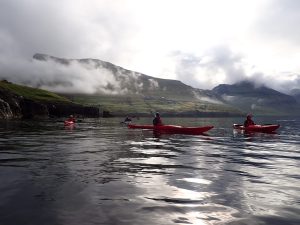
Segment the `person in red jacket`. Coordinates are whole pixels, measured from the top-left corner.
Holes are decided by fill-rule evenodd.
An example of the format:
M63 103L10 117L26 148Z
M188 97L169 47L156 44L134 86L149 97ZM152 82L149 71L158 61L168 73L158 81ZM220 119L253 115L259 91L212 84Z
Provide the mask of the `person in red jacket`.
M153 125L156 126L163 125L162 122L161 117L160 119L160 115L158 112L155 114L155 118L153 120Z
M73 115L69 115L71 116L67 119L67 121L72 122L74 122L75 124L76 121L74 116Z
M252 117L252 114L248 114L246 120L244 122L244 127L247 127L251 125L255 125L254 121L252 119L253 115Z

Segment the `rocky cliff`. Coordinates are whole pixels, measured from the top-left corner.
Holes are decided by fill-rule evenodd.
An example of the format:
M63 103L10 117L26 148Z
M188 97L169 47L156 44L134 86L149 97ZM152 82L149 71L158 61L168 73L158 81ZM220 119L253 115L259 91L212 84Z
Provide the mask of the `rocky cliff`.
M27 118L25 119L38 118L59 117L63 117L68 116L71 114L76 115L82 117L99 117L100 113L99 108L95 107L83 106L82 105L73 103L67 99L47 91L42 90L13 84L4 80L0 82L0 119Z

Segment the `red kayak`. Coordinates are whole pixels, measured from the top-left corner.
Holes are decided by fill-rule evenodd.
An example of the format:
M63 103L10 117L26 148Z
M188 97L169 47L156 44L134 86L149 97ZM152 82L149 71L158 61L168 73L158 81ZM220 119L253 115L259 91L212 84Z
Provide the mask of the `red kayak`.
M70 126L75 125L75 122L74 121L70 121L66 120L65 122L64 120L64 126Z
M170 133L189 134L195 134L193 135L201 134L213 128L213 126L197 127L187 127L172 125L162 125L158 126L150 125L140 125L128 124L128 128L133 129L150 129L159 132Z
M234 129L243 130L249 132L262 132L269 133L273 132L281 126L279 125L251 125L247 127L245 127L242 125L238 124L234 124L233 127Z

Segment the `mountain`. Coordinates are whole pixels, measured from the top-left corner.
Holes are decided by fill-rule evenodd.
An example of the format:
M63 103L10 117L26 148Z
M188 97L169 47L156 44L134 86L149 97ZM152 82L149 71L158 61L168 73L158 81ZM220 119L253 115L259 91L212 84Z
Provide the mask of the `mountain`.
M300 111L300 107L296 100L293 96L287 95L272 89L265 86L256 86L253 82L247 81L243 81L232 85L224 84L219 85L212 90L215 94L220 96L227 104L233 105L243 111L250 112L261 115L288 115L293 114L297 115Z
M95 106L110 114L122 116L129 114L144 116L152 115L156 111L160 111L163 115L176 116L214 116L237 115L243 115L249 111L258 115L282 115L299 114L300 108L296 95L290 96L279 92L265 86L258 86L249 81L244 81L233 85L223 84L219 85L212 90L203 90L191 87L177 80L162 79L153 77L140 73L125 69L111 63L96 59L68 59L55 57L43 54L36 54L32 57L36 60L47 62L51 61L61 66L69 66L75 63L85 68L92 69L95 77L95 90L93 94L72 93L63 95L75 102L82 104ZM99 78L105 80L104 84L96 82ZM54 82L55 86L58 83Z
M36 54L32 57L36 60L45 61L51 61L61 65L69 66L73 63L77 63L87 68L99 69L99 73L95 75L103 78L103 69L112 75L112 82L108 82L104 87L100 85L93 94L87 94L75 93L63 95L76 102L89 105L97 106L106 111L110 112L114 115L124 115L128 114L143 115L153 115L154 111L159 111L164 115L188 116L199 115L208 115L212 116L217 115L241 115L240 111L231 106L226 104L219 96L208 90L197 89L187 85L177 80L162 79L153 77L147 75L122 68L111 63L95 59L69 59L59 58L43 54Z
M291 91L291 95L295 98L298 103L300 103L300 89L292 89Z
M167 98L169 97L174 98L181 100L199 100L218 103L218 104L223 103L219 101L218 96L215 96L212 92L204 90L193 88L177 80L163 79L150 76L137 72L125 69L121 67L108 62L96 59L68 59L55 57L43 54L38 53L33 56L34 59L42 61L52 61L67 66L75 62L76 62L86 67L88 65L94 67L93 69L105 69L110 72L114 77L114 81L118 81L118 88L112 81L105 86L106 90L110 90L112 94L107 91L102 92L102 88L98 88L95 94L98 95L119 95L123 96L124 94L129 95L137 95L151 97L162 97ZM99 71L98 77L102 77L103 75L101 70ZM124 90L117 94L118 89Z

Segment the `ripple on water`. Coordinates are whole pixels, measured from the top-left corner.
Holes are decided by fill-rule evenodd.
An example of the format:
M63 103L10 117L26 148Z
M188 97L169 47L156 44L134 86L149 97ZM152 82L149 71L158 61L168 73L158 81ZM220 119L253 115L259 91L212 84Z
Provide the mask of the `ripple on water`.
M0 216L5 224L21 224L23 220L35 225L47 221L51 224L99 224L99 220L103 224L201 224L205 225L234 224L298 224L300 220L299 196L300 192L299 166L300 154L299 142L300 120L279 120L282 126L277 134L259 134L247 135L233 131L231 127L239 118L214 119L185 118L179 121L189 124L213 124L217 128L208 132L208 136L178 135L157 135L150 131L132 130L119 126L119 121L113 118L102 122L98 120L86 120L71 129L65 129L61 123L43 122L45 123L25 122L14 123L0 128L0 191ZM177 120L170 117L169 121L176 125ZM140 123L147 123L146 119L141 119Z

